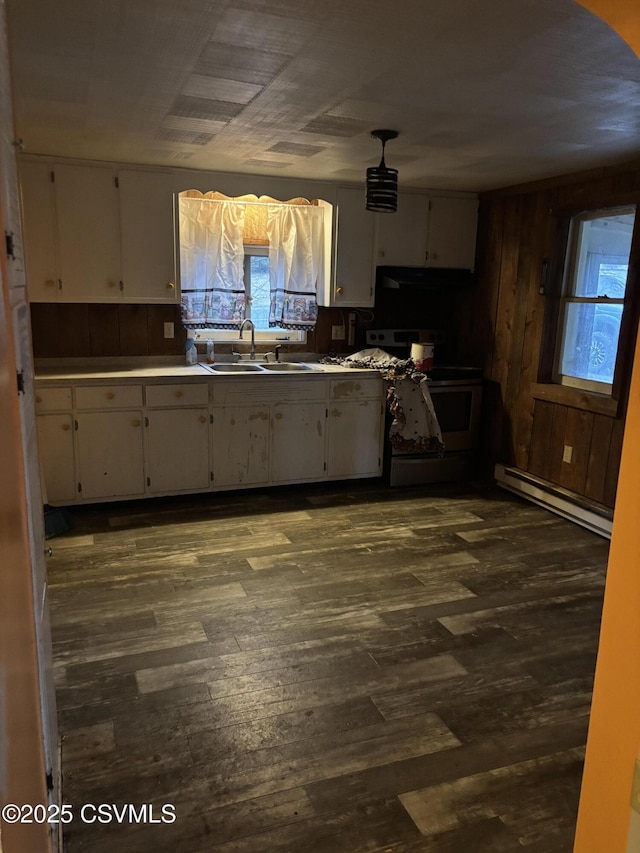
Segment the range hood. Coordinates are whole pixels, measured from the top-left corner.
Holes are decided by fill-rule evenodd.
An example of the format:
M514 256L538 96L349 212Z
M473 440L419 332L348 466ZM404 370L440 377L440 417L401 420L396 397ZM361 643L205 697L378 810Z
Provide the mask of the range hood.
M464 287L474 283L474 274L470 270L431 267L395 266L378 266L376 278L377 287L390 290L409 289L425 290L432 289L450 289Z

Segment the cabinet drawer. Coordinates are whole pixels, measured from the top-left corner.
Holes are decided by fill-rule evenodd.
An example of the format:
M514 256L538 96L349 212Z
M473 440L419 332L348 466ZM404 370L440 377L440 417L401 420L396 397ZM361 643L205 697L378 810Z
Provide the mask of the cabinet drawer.
M366 398L379 398L382 394L382 379L380 376L362 377L357 377L331 380L329 393L331 400L353 399Z
M208 385L204 383L187 383L183 384L150 385L145 388L147 407L160 407L190 405L208 405Z
M35 392L35 405L36 413L71 410L72 406L72 391L70 387L63 387L61 388L38 388Z
M81 386L76 389L76 400L77 408L82 410L103 409L116 409L142 406L142 385L125 385L123 386Z

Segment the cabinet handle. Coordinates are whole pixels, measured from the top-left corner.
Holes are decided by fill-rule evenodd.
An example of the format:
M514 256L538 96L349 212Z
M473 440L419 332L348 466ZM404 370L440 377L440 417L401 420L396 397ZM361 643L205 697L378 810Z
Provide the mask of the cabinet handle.
M175 397L178 398L184 397L183 396L183 392L181 391L176 391L175 393Z
M381 260L382 259L385 257L385 251L383 250L378 250L378 256Z
M36 395L35 400L36 403L40 403L42 402L42 398L40 396Z
M135 419L131 422L133 427L138 427L141 425L141 421L139 419Z
M114 399L115 395L113 392L108 392L105 394L105 398L109 400L110 400Z
M169 290L175 290L175 285L173 282L169 282L168 284L167 282L166 288Z
M342 286L338 286L336 289L336 293L340 296L343 292L343 288Z
M68 431L70 430L70 426L68 423L64 423L61 427L63 431Z
M45 281L45 286L48 287L54 287L56 286L56 282L54 280L50 279Z
M119 281L119 287L120 291L124 291L124 285L123 281Z
M281 412L279 412L275 414L275 419L279 420L282 419L283 416Z
M207 420L206 416L202 415L199 418L199 422L202 423L206 423L207 421Z
M108 283L108 287L111 288L115 288L116 286L116 282L114 281L109 281Z

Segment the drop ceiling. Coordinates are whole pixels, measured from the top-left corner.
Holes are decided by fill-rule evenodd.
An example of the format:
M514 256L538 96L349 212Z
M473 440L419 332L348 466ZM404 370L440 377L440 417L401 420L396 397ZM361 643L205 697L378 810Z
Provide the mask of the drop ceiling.
M380 145L369 134L374 128L398 129L400 137L387 145L387 164L399 169L401 186L478 191L624 161L640 155L640 59L605 23L572 0L366 0L66 0L7 0L12 56L16 128L25 152L77 158L362 183L365 167L379 163Z

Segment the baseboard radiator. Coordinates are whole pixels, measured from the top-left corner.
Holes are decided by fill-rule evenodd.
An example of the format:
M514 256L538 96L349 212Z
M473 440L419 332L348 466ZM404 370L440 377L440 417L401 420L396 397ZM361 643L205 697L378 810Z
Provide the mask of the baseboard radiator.
M613 511L595 504L569 491L514 467L496 464L494 474L498 485L580 525L606 538L611 538Z

